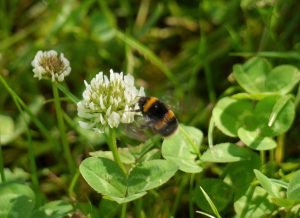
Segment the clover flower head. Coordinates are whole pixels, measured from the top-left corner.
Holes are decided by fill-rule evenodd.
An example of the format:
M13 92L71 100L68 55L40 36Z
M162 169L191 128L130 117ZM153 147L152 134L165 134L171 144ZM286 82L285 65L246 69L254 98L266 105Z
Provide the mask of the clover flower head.
M138 90L134 85L134 77L130 75L123 75L123 73L114 72L111 69L109 78L100 71L91 81L90 84L85 81L86 90L83 93L83 98L77 105L78 115L81 120L79 123L82 128L92 129L98 132L104 132L106 128L114 128L118 127L120 123L130 123L134 121L134 116L141 113L133 111L139 109L137 102L140 96L144 96L145 95L143 87Z
M34 76L35 77L39 79L51 79L53 83L54 82L61 82L65 79L63 78L69 75L71 71L71 69L69 61L65 58L63 53L62 52L59 56L56 51L52 50L48 51L38 51L34 59L31 64L33 68Z

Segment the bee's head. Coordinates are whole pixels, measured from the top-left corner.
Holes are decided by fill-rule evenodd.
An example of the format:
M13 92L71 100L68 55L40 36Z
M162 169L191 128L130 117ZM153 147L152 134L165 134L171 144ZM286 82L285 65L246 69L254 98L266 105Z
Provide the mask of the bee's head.
M143 112L143 107L146 103L148 101L149 97L142 96L144 97L140 97L138 101L138 104L141 111Z

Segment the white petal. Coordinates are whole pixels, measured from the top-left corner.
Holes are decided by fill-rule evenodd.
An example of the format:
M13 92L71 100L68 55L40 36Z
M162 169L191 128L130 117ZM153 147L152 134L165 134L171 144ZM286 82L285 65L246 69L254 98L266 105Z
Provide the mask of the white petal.
M119 125L120 121L120 115L118 113L114 112L112 112L108 119L108 123L111 128L117 127Z

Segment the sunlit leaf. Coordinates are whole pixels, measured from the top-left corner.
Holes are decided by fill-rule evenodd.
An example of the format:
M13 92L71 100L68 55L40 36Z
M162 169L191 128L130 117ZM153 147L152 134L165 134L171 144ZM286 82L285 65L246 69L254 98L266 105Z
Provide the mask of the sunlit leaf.
M247 119L252 116L252 113L253 107L250 101L244 100L237 100L232 98L226 97L220 100L216 105L213 110L213 116L216 126L225 134L229 136L235 137L237 136L237 132L240 127L243 126Z
M239 138L248 146L253 149L258 150L269 150L275 148L277 145L275 141L272 138L260 135L260 131L261 130L257 129L253 131L249 131L246 129L242 127L243 128L239 128L238 133Z
M233 73L236 79L240 86L248 92L251 93L257 93L264 92L265 90L265 84L266 78L269 73L271 70L271 65L266 59L257 57L253 57L255 58L252 58L242 65L240 64L234 65L233 69Z
M250 159L251 153L247 148L239 147L238 145L231 143L221 143L223 144L218 144L213 147L214 148L210 148L201 156L201 160L205 162L211 162L222 163L233 162Z
M128 177L128 192L130 195L133 193L143 192L157 187L163 184L169 180L176 172L178 168L172 161L164 160L149 160L151 161L144 162L140 164L133 168L133 169Z
M177 132L173 135L164 139L162 146L162 154L165 159L173 162L173 164L178 166L180 170L189 173L199 173L202 169L198 164L196 160L197 156L195 149L199 149L199 147L202 141L203 135L201 131L195 128L181 125Z
M266 91L271 92L277 92L283 95L289 93L296 86L300 79L300 75L299 70L295 67L291 65L283 65L273 68L271 71L267 76L265 85L266 87Z
M109 159L93 157L89 157L82 162L80 166L80 171L82 175L89 185L98 192L104 195L112 196L117 197L124 197L126 192L126 185L127 183L125 175L115 162Z
M255 117L257 124L257 126L260 130L262 135L267 136L276 136L281 134L287 131L293 123L295 115L295 106L294 102L290 98L283 107L282 105L280 112L279 110L278 113L272 122L272 126L269 126L269 121L277 101L280 101L281 98L278 96L270 96L265 98L258 102L254 110Z
M16 183L2 183L0 186L0 217L15 217L30 218L35 204L35 196L33 191L27 185Z
M234 65L233 69L233 73L236 79L240 86L248 92L253 94L262 93L275 93L286 94L290 92L300 80L300 75L299 70L295 67L291 65L281 65L276 67L272 69L270 63L264 58L258 57L254 57L249 60L245 63L243 65L239 64Z

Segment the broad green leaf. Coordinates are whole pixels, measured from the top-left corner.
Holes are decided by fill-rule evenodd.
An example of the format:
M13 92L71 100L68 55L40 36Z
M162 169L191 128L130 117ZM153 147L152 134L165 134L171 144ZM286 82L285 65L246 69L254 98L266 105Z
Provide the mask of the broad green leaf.
M278 99L272 109L272 111L269 118L268 126L271 127L274 123L276 121L277 117L284 108L285 106L292 97L291 95L284 95L286 96L282 96L279 98Z
M279 93L283 95L288 93L292 91L292 89L296 86L300 79L300 75L299 70L295 67L291 65L281 65L272 69L270 73L268 75L266 79L265 85L266 87L266 91L271 92L275 92Z
M222 163L233 162L250 159L251 155L251 153L247 148L239 147L238 145L231 143L221 143L223 144L218 144L213 147L214 148L209 149L201 156L201 160L205 162L211 162Z
M138 192L140 193L131 194L125 197L121 198L122 197L108 196L104 196L105 199L112 200L120 204L126 203L132 201L133 201L147 194L147 192Z
M128 191L129 195L136 193L143 192L157 187L160 186L169 180L176 172L178 168L172 161L164 160L149 160L151 161L144 162L137 166L133 168L128 177Z
M270 117L272 116L273 109L276 105L277 101L281 101L281 97L279 96L270 96L265 98L258 102L256 106L254 111L255 117L257 124L257 126L260 130L262 135L267 136L271 136L271 137L279 135L287 131L293 123L295 115L295 105L291 98L289 99L284 106L282 106L280 111L278 111L278 113L272 122L272 126L269 126Z
M104 195L118 197L124 197L126 192L126 187L127 181L125 175L115 162L109 159L93 157L89 157L83 161L80 165L80 171L82 175L89 185L98 192Z
M4 144L8 142L13 136L14 135L15 127L13 119L9 116L3 115L0 114L0 144Z
M242 65L238 64L233 66L233 74L240 86L248 92L251 93L258 93L265 92L265 84L267 76L271 70L271 64L264 58L254 57L249 60Z
M275 206L271 201L269 196L265 190L259 186L254 187L250 186L246 194L236 201L234 203L234 208L236 213L236 217L251 218L255 217L256 218L260 218L271 217L272 212L275 208Z
M202 141L203 135L201 131L193 127L185 126L181 125L176 133L173 135L164 139L162 146L162 154L165 159L173 162L173 164L178 166L180 170L189 173L197 173L203 170L198 164L196 160L197 156L195 149L199 149L199 147Z
M35 196L33 191L26 185L18 183L2 183L0 186L0 217L15 217L30 218L35 204Z
M168 160L152 160L139 164L133 168L127 178L125 176L121 170L114 161L101 157L90 157L83 161L80 166L80 172L89 185L98 192L104 195L104 198L112 200L121 203L132 201L145 195L146 191L157 187L168 181L177 171L178 167Z
M206 178L202 178L196 186L195 190L194 191L194 196L195 202L200 209L207 212L211 213L215 213L214 212L211 208L210 204L207 201L205 196L201 190L200 191L199 186L201 186L214 204L217 209L219 212L225 209L232 199L233 195L233 193L230 187L220 179Z
M69 213L73 211L73 206L69 203L67 203L61 200L57 200L59 201L53 201L46 204L39 208L37 209L39 210L35 211L31 218L57 218L66 217Z
M246 160L232 163L228 164L224 174L227 176L223 180L232 187L234 194L234 199L236 200L238 199L246 193L250 185L253 181L255 177L255 175L253 171L253 169L258 169L261 167L261 163L260 158L255 152L251 152L251 156L249 160Z
M237 136L237 132L240 127L243 126L247 119L252 116L252 113L253 107L251 102L247 100L237 100L229 97L225 97L218 101L218 102L214 108L212 113L216 126L225 134L232 137L236 137Z
M272 69L270 63L266 59L258 57L254 57L249 60L242 65L240 64L234 65L233 69L233 73L239 85L249 93L253 94L262 93L271 93L286 94L290 92L296 86L300 79L300 74L297 68L291 65L281 65L276 67Z
M253 131L249 131L242 127L240 129L239 127L238 134L239 138L248 146L253 149L258 150L269 150L275 148L277 145L275 141L270 137L262 136L260 135L260 131L261 130L257 129Z
M279 187L275 184L271 182L271 180L259 171L255 169L254 172L256 176L256 177L262 186L268 193L269 194L273 197L280 197L279 192Z
M287 191L287 198L291 200L300 200L300 170L297 170L299 171L295 172L289 183Z

